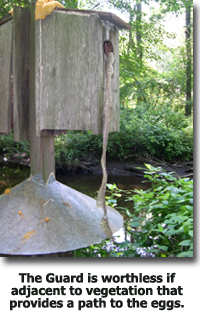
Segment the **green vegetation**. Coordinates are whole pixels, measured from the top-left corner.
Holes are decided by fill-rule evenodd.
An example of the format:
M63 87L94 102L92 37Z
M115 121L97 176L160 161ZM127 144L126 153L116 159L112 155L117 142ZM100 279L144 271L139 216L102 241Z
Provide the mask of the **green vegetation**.
M29 141L19 141L15 142L13 136L13 132L9 133L11 134L5 135L0 135L0 154L4 154L6 158L10 158L12 156L16 154L24 154L29 155L30 153L30 145Z
M80 249L73 252L74 256L93 257L137 257L141 256L162 257L193 257L193 181L188 178L179 178L171 173L167 173L161 168L155 168L150 165L146 165L145 172L145 176L152 184L151 188L145 191L141 190L125 191L119 189L114 185L107 185L112 192L108 202L117 209L117 199L123 194L127 194L127 201L134 201L134 205L133 209L124 208L125 217L124 224L126 240L121 243L114 242L111 244L109 240L104 241L99 245L95 245L84 249Z
M30 8L30 6L32 2L36 2L38 0L33 1L31 0L0 0L0 18L5 15L10 11L13 6L14 5L19 6L19 5L23 7ZM60 2L65 6L69 8L77 8L78 4L78 0L65 0L61 1L58 2Z
M169 106L153 108L149 104L144 104L143 107L129 108L122 107L120 118L120 132L112 133L109 136L107 151L107 157L108 161L123 161L125 158L134 161L136 155L163 160L170 162L185 161L192 160L193 154L193 133L192 118L185 117L183 113L179 112L173 112ZM55 138L55 154L57 166L72 166L77 164L84 160L87 161L99 161L101 156L102 146L102 135L92 135L89 131L83 132L70 131L65 135L61 135ZM29 141L14 142L12 134L0 136L0 152L4 153L7 158L17 153L25 153L29 156Z
M144 104L143 107L129 108L122 107L120 117L120 132L112 133L109 136L107 151L107 157L108 161L122 161L126 158L134 160L136 155L152 158L154 157L161 160L172 162L192 160L193 154L193 129L191 117L187 118L183 113L171 111L169 106L161 106L153 108L148 104ZM58 164L71 163L76 163L84 159L89 160L100 160L102 148L102 136L91 135L88 131L86 132L68 132L67 135L58 136L55 141L56 160Z

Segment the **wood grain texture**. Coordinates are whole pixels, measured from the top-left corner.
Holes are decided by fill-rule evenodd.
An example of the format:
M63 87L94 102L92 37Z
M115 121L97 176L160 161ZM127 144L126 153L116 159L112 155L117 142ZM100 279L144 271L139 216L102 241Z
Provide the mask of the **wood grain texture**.
M0 26L0 133L6 134L11 131L11 80L12 58L12 28L13 22L10 20Z
M109 21L117 27L117 28L122 29L130 30L132 27L132 26L124 21L120 18L114 14L110 12L99 11L91 10L85 10L69 8L60 8L58 7L54 9L60 11L73 12L79 14L81 14L82 12L83 15L94 14L98 15L101 19L105 21Z
M99 19L95 14L85 15L73 14L73 12L61 12L56 11L42 20L35 21L35 84L36 118L36 135L40 136L42 130L91 130L93 134L97 134L102 133L102 109L104 100L105 62L106 57L103 50L103 45L105 38L105 28ZM119 131L119 79L118 38L117 30L111 30L110 35L116 57L114 66L115 70L112 87L114 108L110 131Z
M53 131L49 131L46 133L46 137L37 137L36 132L36 92L35 94L36 88L36 61L35 54L36 50L35 37L35 7L33 2L31 7L30 30L30 74L29 78L30 92L30 113L29 111L30 119L30 152L31 170L31 174L33 175L41 173L44 181L46 182L51 172L55 173L55 162L54 139L54 135Z
M14 112L14 140L16 141L29 140L29 44L30 22L30 11L27 9L19 7L14 7L13 28L13 88L14 102L13 106Z

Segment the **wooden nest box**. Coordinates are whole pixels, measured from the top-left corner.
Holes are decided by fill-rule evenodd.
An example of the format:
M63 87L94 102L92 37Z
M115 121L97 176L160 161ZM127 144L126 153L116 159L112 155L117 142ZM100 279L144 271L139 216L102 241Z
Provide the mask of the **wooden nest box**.
M99 224L103 214L103 209L96 206L96 201L55 181L55 164L54 135L71 130L89 130L94 134L102 134L103 116L103 108L105 96L107 53L113 51L115 56L114 63L114 72L111 85L112 111L112 116L110 124L110 131L119 131L119 67L118 44L118 28L130 29L130 26L114 15L109 13L79 10L57 9L43 20L35 20L35 2L30 10L14 6L13 17L9 14L0 20L0 133L5 134L14 129L14 140L30 140L31 177L0 197L0 253L25 254L48 253L75 249L99 242L108 236L101 228ZM123 224L122 216L110 206L108 210L109 223L113 233L119 230Z
M0 90L1 94L0 105L1 112L0 133L8 133L11 129L11 116L13 116L13 125L15 140L29 139L29 132L31 121L35 115L34 123L37 137L44 136L69 130L89 130L94 134L102 134L102 110L104 98L106 52L110 42L115 55L114 72L112 83L112 99L113 107L110 131L119 131L119 66L118 43L118 28L128 29L129 25L110 13L79 10L57 9L43 20L35 20L35 5L33 5L31 15L29 10L14 7L13 19L8 19L6 23L1 22L0 31L1 53L0 51L1 80L2 84ZM13 115L11 113L11 84L13 84Z
M119 131L119 66L118 43L118 28L130 29L130 25L126 23L111 13L93 11L62 9L55 9L52 14L48 16L43 20L35 20L35 3L33 3L30 10L14 6L13 17L9 14L0 20L0 96L0 133L9 133L13 128L15 141L30 140L31 175L42 173L44 181L48 179L50 172L55 173L54 134L64 133L68 130L89 130L94 134L102 134L103 112L103 107L105 95L105 84L106 54L110 51L114 51L114 73L112 77L112 116L110 124L110 131Z

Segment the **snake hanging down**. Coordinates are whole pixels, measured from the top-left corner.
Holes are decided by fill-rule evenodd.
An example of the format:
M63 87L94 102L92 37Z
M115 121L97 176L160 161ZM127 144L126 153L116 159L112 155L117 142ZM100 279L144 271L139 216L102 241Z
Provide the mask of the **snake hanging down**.
M100 226L108 237L108 238L112 239L113 238L112 233L112 231L109 224L106 205L105 200L105 196L107 180L106 159L106 153L107 145L109 130L109 125L112 113L111 87L111 79L113 72L114 74L113 64L114 60L114 56L113 52L109 52L105 55L107 55L107 60L106 79L105 100L103 110L103 148L101 160L101 165L103 173L102 183L98 192L97 201L97 207L102 207L104 212L104 215L100 223Z

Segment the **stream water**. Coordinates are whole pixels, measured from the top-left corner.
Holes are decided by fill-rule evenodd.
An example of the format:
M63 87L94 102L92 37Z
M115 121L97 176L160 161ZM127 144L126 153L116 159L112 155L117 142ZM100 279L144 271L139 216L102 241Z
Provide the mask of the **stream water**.
M102 179L102 175L100 174L75 174L71 175L58 175L57 178L58 181L71 187L93 198L96 198ZM107 182L111 184L116 184L116 185L119 189L126 190L141 189L145 189L149 187L149 184L143 182L144 179L140 177L132 176L112 175L108 175L108 180ZM123 197L120 204L124 204ZM109 191L108 189L108 193L109 195Z
M58 181L93 198L96 198L98 189L99 189L102 179L102 174L92 174L76 173L71 175L64 174L60 174L56 176L57 181ZM30 175L30 171L29 167L24 166L20 165L16 165L12 163L6 162L0 162L0 194L4 193L6 188L11 188L16 185L28 178ZM140 189L146 189L149 187L149 183L144 183L142 177L135 176L113 175L108 175L108 183L112 184L116 184L119 189L127 190ZM124 201L123 198L119 201L121 205L125 203L125 199Z

